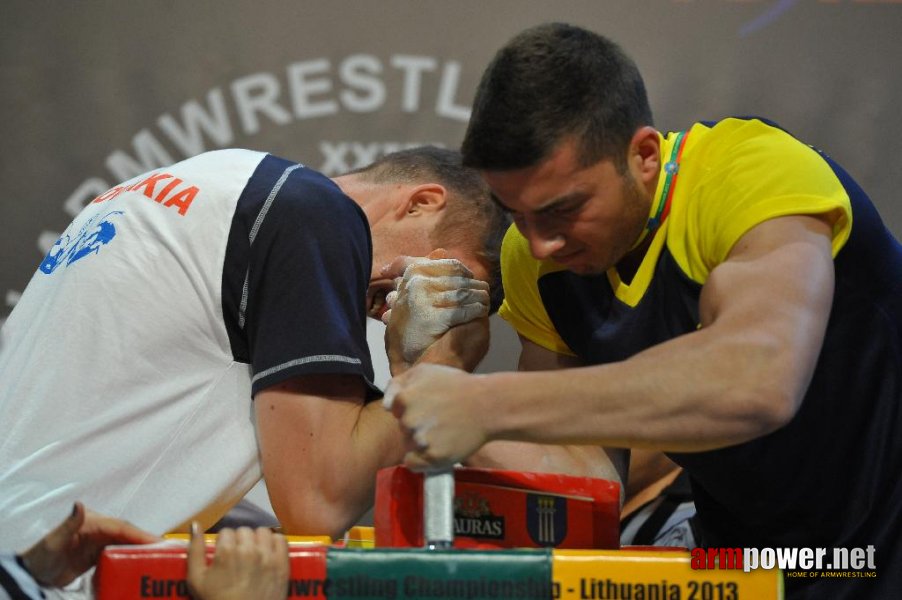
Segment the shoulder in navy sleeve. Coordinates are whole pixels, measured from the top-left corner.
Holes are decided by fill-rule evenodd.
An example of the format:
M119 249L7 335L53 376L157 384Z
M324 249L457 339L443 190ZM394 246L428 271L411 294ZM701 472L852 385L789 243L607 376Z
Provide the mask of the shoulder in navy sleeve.
M367 220L361 209L330 180L314 170L268 155L260 164L239 199L229 237L223 275L223 310L235 360L252 364L254 393L299 374L359 374L373 390L373 372L366 336L365 297L371 270L371 241Z

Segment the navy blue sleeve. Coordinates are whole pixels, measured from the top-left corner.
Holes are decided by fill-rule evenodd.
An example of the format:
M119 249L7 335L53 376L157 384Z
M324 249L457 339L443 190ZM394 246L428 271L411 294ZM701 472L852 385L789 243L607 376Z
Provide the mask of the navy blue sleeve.
M223 277L223 309L235 359L252 364L254 393L300 374L353 374L361 376L373 392L373 370L366 338L366 293L371 271L371 242L368 224L362 210L329 179L312 170L269 155L259 165L238 202L227 248Z

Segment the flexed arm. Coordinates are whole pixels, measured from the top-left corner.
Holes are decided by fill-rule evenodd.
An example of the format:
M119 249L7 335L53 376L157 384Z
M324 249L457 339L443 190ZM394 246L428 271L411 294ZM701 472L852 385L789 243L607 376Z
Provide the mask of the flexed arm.
M392 409L406 430L419 437L422 449L407 459L409 464L447 465L463 460L489 440L504 439L548 443L592 444L689 452L724 447L759 437L785 425L796 413L812 376L823 339L833 295L833 272L830 224L815 216L787 216L766 221L750 230L735 244L726 261L714 268L700 295L701 328L650 348L622 362L548 372L494 374L474 376L452 369L423 364L395 378L387 391L393 401ZM493 397L496 409L489 412L475 412L474 398ZM552 404L547 398L567 399Z

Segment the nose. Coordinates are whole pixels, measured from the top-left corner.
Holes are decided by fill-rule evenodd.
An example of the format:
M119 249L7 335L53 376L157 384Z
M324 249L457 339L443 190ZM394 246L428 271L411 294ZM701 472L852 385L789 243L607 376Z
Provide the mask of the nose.
M564 247L566 241L563 235L559 233L545 232L534 229L525 234L529 242L531 254L537 259L542 260L549 258Z
M566 245L566 238L557 227L534 215L519 214L514 217L514 223L520 232L528 241L531 253L534 258L541 260L547 259L560 250Z

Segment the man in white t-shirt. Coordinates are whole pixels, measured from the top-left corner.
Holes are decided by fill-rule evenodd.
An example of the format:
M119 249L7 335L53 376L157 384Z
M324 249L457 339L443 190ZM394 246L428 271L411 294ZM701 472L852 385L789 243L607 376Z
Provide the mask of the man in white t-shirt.
M382 269L398 255L424 256L441 246L473 271L458 266L466 302L489 306L488 280L496 306L501 296L496 253L507 222L476 173L461 167L457 152L425 147L389 155L368 168L331 180L304 166L268 154L243 150L211 151L116 186L88 204L46 256L0 333L0 412L4 433L0 443L0 550L18 551L40 538L79 501L159 535L196 519L203 528L215 523L263 474L276 515L288 533L339 535L371 504L376 470L399 462L405 450L397 422L370 399L377 397L365 334L365 317L380 317L395 274ZM464 324L442 339L441 361L473 368L488 344L486 318ZM478 341L454 344L456 330Z

